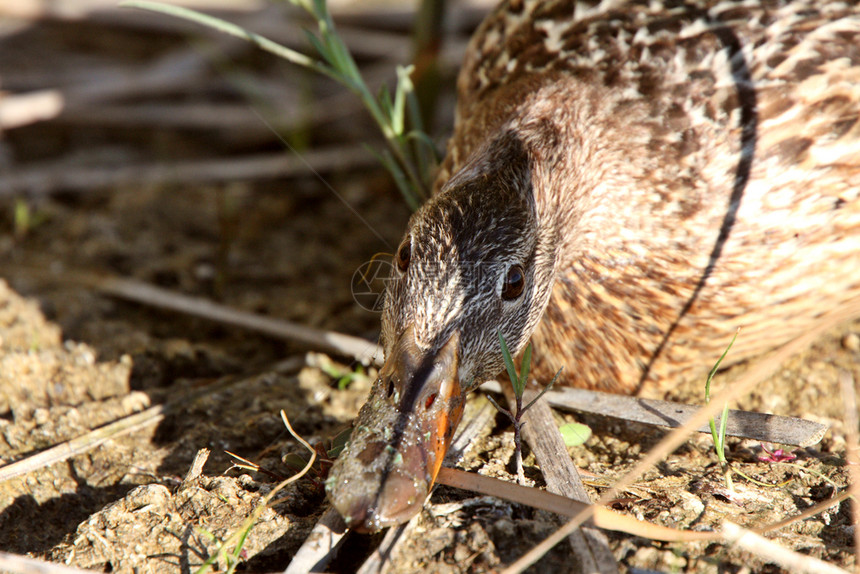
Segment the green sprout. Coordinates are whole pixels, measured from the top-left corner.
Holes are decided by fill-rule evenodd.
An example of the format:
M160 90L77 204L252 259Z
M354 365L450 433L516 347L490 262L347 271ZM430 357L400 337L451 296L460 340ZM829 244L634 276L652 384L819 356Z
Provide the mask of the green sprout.
M321 361L319 368L327 375L336 381L338 390L345 390L352 383L358 380L368 379L368 376L360 363L356 365L355 370L347 370L340 367L333 362L327 361Z
M726 485L730 492L734 492L731 474L731 469L725 456L726 446L726 432L729 410L727 402L723 408L719 430L716 425L714 417L709 418L709 424L714 445L715 450L723 472ZM710 385L721 363L731 348L735 341L740 330L737 331L728 346L711 369L707 378L705 389L705 399L707 405L710 401Z
M552 380L533 400L523 407L522 400L529 374L532 348L531 342L526 348L523 354L521 372L517 373L512 356L500 330L498 335L507 372L513 387L516 400L516 408L514 413L502 407L491 397L487 397L498 411L508 416L514 426L515 459L517 468L518 482L522 485L525 480L522 462L521 435L521 429L524 424L521 419L525 412L553 386L562 371L561 367Z
M419 107L411 77L413 66L397 67L397 81L393 96L387 86L383 86L377 96L373 95L362 77L355 61L346 45L337 33L325 0L289 0L292 4L305 10L316 21L317 33L306 31L306 37L319 58L313 58L224 20L189 9L162 3L143 0L126 0L119 5L152 11L191 21L252 43L261 49L297 65L331 78L357 95L380 129L386 141L387 149L373 153L390 173L408 205L415 211L429 195L429 180L438 159L435 145L423 129Z
M16 238L21 239L27 236L32 230L46 222L48 219L48 215L38 210L34 211L26 200L17 197L14 206L14 234Z
M244 528L231 538L237 537L236 541L236 545L232 551L228 551L228 543L222 540L204 528L198 528L199 532L216 544L216 551L210 555L207 559L195 572L195 574L204 574L209 569L220 570L217 564L219 558L224 558L226 565L225 574L233 574L237 567L246 556L243 547L254 524L252 523Z

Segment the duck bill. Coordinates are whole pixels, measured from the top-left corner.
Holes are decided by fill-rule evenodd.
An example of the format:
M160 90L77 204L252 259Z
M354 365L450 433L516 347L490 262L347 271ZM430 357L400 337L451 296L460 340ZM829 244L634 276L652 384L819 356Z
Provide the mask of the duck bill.
M369 399L361 409L348 445L335 462L326 483L326 491L333 505L343 517L348 527L359 531L372 532L407 521L420 511L438 473L454 432L462 416L465 397L458 378L459 335L455 332L437 352L423 352L416 345L411 326L398 340L375 381Z

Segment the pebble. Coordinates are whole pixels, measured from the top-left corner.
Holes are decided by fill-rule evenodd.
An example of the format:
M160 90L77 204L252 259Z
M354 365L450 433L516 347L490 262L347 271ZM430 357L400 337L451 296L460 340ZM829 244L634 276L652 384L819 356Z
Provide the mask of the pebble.
M849 333L844 336L841 342L843 347L847 350L852 352L856 352L860 351L860 336L856 333Z

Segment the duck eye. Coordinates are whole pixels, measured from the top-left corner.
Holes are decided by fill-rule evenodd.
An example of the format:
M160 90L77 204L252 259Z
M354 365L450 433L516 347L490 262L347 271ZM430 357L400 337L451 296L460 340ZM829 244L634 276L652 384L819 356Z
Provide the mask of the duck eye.
M507 272L502 290L502 298L505 300L513 300L521 295L525 286L525 277L523 269L521 265L517 264L510 267Z
M409 264L411 256L411 238L407 238L401 245L396 253L395 262L398 269L401 273L405 273Z

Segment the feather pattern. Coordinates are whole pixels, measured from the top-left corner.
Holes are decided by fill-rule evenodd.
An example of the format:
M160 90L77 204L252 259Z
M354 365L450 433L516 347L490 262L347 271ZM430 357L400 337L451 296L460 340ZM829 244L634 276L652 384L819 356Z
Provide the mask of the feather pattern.
M442 331L461 331L462 372L470 380L481 380L501 371L495 336L500 328L515 350L534 340L534 376L546 381L562 365L567 384L620 392L657 391L701 373L719 355L738 326L745 329L730 358L735 361L758 355L801 333L814 318L860 293L860 7L840 2L763 0L739 2L693 1L511 1L503 3L482 25L471 43L459 79L456 127L430 203L413 217L407 236L427 249L416 254L407 281L393 280L383 320L383 341L392 341L403 325L417 320L425 347L446 339ZM514 311L498 300L498 279L513 260L527 263L528 289ZM460 280L440 285L439 276ZM470 265L471 283L461 276Z
M740 326L745 330L728 358L735 361L764 353L806 330L815 319L860 295L860 7L843 2L668 0L541 1L508 0L485 21L473 39L460 77L456 127L431 200L413 215L396 258L396 272L387 286L381 329L387 360L359 417L349 445L333 466L325 488L350 527L373 530L405 521L421 509L461 416L467 390L504 370L499 332L515 355L533 340L532 376L546 383L560 366L566 384L617 392L661 394L669 387L705 374Z

